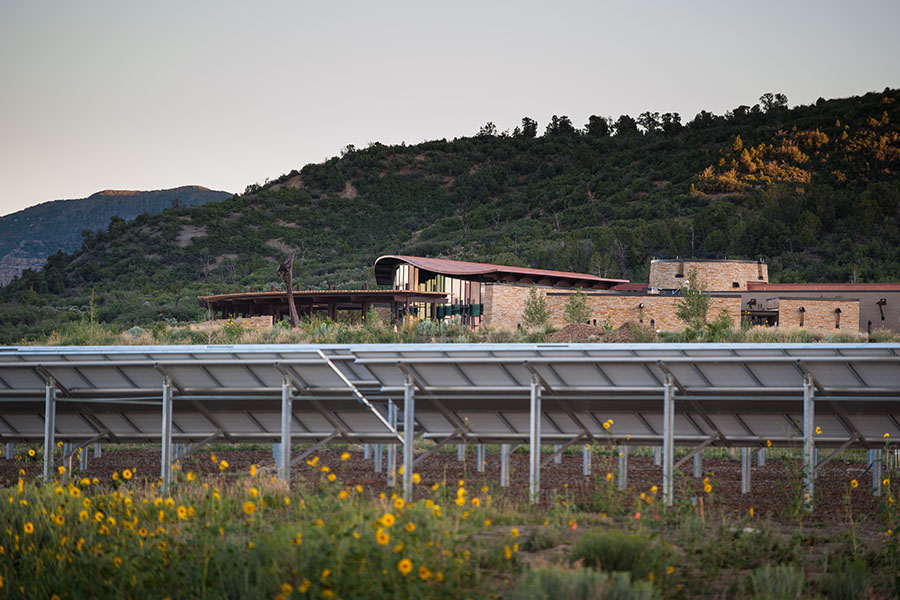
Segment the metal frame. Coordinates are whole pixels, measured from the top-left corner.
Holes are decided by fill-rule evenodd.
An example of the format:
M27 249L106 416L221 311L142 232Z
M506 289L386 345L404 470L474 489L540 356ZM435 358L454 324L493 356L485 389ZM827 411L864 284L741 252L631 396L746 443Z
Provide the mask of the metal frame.
M529 488L532 501L540 499L540 470L575 443L603 441L620 446L619 486L627 486L627 444L661 446L663 500L670 505L674 497L674 471L687 460L674 461L675 446L692 446L697 468L702 447L716 445L758 449L767 441L779 446L802 446L804 459L804 502L812 509L815 472L839 451L849 447L878 448L882 435L873 433L873 417L889 431L900 436L900 344L474 344L416 345L308 345L0 348L0 444L42 440L45 447L43 476L51 479L56 440L83 445L96 441L161 441L161 484L170 484L173 442L193 449L213 439L280 442L278 477L290 480L291 445L298 441L319 447L335 438L383 445L403 444L403 495L412 499L412 468L430 453L415 458L411 447L417 431L440 444L501 443L501 481L508 482L510 446L527 441L530 449ZM393 415L375 407L404 396L402 436ZM606 432L597 416L608 410L618 416L614 431ZM147 425L147 411L161 410L160 430ZM557 447L549 459L541 461L541 443ZM819 447L835 450L816 465L815 456ZM814 435L817 421L834 425L821 436ZM38 433L28 419L43 418L43 431ZM277 414L278 430L265 428ZM397 470L389 463L388 476L391 483ZM235 412L235 405L255 407ZM242 414L247 425L236 425Z

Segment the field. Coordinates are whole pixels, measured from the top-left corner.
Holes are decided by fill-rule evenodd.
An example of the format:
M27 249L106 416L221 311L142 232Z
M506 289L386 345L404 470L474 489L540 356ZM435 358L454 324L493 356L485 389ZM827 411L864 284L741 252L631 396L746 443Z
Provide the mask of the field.
M473 447L459 463L455 449L426 458L417 474L413 502L405 504L357 446L333 446L295 468L290 489L273 477L271 448L217 446L180 464L176 482L165 494L157 485L159 449L105 445L102 457L91 457L87 472L62 473L49 485L40 484L40 454L20 445L14 460L0 460L4 527L0 532L0 598L113 598L487 598L893 598L900 594L900 540L895 532L900 516L895 504L897 473L886 472L882 496L873 497L863 453L849 450L823 468L816 482L816 511L805 512L800 497L800 463L792 450L771 451L766 466L753 468L753 492L740 495L740 462L725 450L707 449L703 478L694 479L686 467L676 482L676 506L663 508L657 489L662 473L646 450L630 458L628 491L616 491L616 454L609 448L592 448L592 476L582 476L581 449L563 455L562 465L551 464L542 471L543 495L537 507L527 502L527 453L513 453L511 487L499 488L499 457L490 446L484 473L477 472Z

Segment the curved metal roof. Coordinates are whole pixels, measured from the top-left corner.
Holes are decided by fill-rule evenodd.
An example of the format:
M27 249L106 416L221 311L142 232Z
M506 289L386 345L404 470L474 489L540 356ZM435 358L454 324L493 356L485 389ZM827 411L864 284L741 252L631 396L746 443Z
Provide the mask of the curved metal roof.
M394 280L394 271L400 264L409 264L429 272L467 280L487 282L492 281L521 281L529 283L537 283L545 279L551 285L564 281L571 282L571 286L592 287L606 289L614 285L627 282L629 280L604 278L588 274L471 262L400 255L386 255L378 258L375 263L376 282L380 285L392 285Z

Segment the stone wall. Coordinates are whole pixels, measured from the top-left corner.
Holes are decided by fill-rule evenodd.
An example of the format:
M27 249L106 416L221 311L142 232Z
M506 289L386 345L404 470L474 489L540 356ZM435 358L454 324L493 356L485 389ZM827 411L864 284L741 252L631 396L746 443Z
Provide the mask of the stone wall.
M859 302L855 300L830 300L787 298L778 298L778 305L779 315L778 328L800 329L801 314L803 320L802 329L824 333L857 333L859 329ZM840 309L839 319L835 309ZM804 308L805 312L801 313L800 307Z
M681 297L659 294L623 294L596 292L586 292L585 297L592 312L590 322L599 326L608 324L615 328L631 322L666 331L680 331L685 325L676 317L677 305ZM515 330L522 322L522 316L530 287L505 284L487 284L485 288L484 303L485 307L484 326L500 329ZM538 293L545 294L550 314L550 324L556 327L564 326L565 305L574 291L537 287ZM709 321L716 318L723 308L729 313L735 327L739 326L741 306L739 296L713 296L708 316Z
M651 288L662 289L676 289L682 287L687 280L689 273L694 269L697 273L699 282L709 291L747 291L747 282L768 282L767 264L748 261L735 261L651 260L649 284Z

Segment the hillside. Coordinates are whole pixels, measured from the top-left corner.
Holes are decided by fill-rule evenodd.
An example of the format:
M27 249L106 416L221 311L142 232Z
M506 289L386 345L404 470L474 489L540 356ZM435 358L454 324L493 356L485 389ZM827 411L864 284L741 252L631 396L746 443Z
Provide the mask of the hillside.
M184 186L172 189L151 191L131 191L105 190L82 199L58 200L43 203L0 218L0 286L4 285L27 269L37 270L46 262L46 258L60 250L69 253L80 249L85 235L108 228L111 218L116 217L129 221L143 213L156 214L167 208L195 206L224 199L232 194L226 192L209 190L199 186Z
M289 249L297 249L294 280L306 286L356 286L374 282L370 266L380 253L403 253L587 272L645 282L650 258L693 257L761 258L769 262L771 281L880 281L900 279L900 91L886 91L790 108L783 96L766 94L757 106L740 106L722 116L702 112L686 124L674 113L591 119L581 130L565 117L554 117L539 135L538 125L528 117L512 132L498 133L490 122L472 137L395 146L347 147L340 157L307 166L220 202L112 223L107 230L88 237L76 253L52 255L42 272L27 272L0 292L0 340L11 341L47 331L68 320L90 318L123 326L203 317L196 294L277 285L276 266Z

